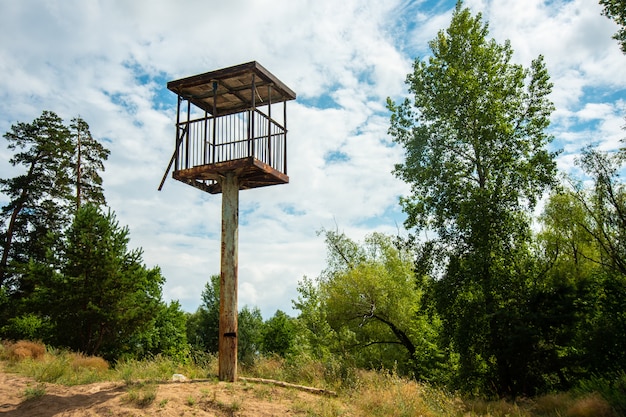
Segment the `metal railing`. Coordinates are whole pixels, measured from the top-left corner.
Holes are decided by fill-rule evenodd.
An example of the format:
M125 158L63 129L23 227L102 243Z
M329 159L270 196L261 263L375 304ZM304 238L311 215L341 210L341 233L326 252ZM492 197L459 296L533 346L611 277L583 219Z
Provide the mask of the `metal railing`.
M254 157L286 175L286 131L283 125L257 109L237 113L214 117L209 115L192 120L179 122L178 127L179 136L175 165L176 170L187 169L199 166L220 163L250 157Z

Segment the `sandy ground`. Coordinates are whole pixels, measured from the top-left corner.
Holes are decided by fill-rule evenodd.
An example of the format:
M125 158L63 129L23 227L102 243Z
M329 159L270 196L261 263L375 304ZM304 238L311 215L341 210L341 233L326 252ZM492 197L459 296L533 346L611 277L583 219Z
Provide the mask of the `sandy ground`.
M105 416L109 417L126 416L242 416L279 416L283 417L317 415L323 410L330 408L338 412L342 405L334 399L294 389L262 384L241 382L233 384L210 381L193 381L127 385L122 382L103 382L71 387L53 384L40 384L31 379L16 375L0 372L0 417L16 416L39 417L66 416L70 417L87 416Z

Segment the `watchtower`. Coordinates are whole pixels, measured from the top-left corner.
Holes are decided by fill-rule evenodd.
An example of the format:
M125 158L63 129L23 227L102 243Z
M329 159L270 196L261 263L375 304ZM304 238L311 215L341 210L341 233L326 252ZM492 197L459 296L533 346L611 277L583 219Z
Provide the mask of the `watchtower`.
M219 380L234 382L237 378L237 309L238 233L238 190L288 183L287 168L287 101L296 99L296 94L257 62L243 64L168 82L167 88L178 95L175 149L159 188L160 191L167 176L173 165L173 178L206 192L213 194L222 193L222 226L220 288L219 358Z

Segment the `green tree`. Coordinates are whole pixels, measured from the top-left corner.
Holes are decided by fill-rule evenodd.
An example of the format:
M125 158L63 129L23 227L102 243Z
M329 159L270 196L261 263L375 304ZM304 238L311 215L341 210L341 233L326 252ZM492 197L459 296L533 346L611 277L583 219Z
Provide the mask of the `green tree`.
M186 329L187 318L185 313L181 309L181 304L177 301L173 301L168 304L161 301L153 314L152 320L144 332L133 334L131 338L123 345L128 346L128 350L124 353L131 357L142 358L158 355L164 355L175 359L183 363L189 356L189 345L187 341Z
M424 275L417 278L414 272L412 253L398 249L390 237L376 233L367 237L364 244L360 245L341 234L334 232L326 232L326 240L331 259L343 260L343 264L332 261L322 280L322 290L325 295L325 306L330 324L337 333L343 328L354 335L352 350L358 350L357 358L363 366L383 367L390 369L397 365L402 372L413 372L420 378L428 378L436 366L436 349L433 343L435 332L421 309L424 286Z
M209 282L206 283L201 295L202 301L196 312L187 317L187 339L194 348L211 353L217 353L219 349L219 317L220 303L219 299L220 289L220 275L211 275ZM259 308L244 306L238 313L238 359L244 363L250 363L260 351L261 339L261 333L263 325L263 321Z
M621 179L621 171L626 159L626 151L612 154L601 152L593 148L586 148L578 162L579 166L592 178L594 185L593 189L587 190L577 187L575 195L587 215L589 222L579 224L596 244L599 250L599 256L593 260L620 275L626 276L626 186Z
M0 189L9 199L9 203L2 208L1 219L5 224L2 236L2 257L0 261L0 285L7 284L14 289L21 283L14 281L6 283L5 281L14 277L15 273L9 270L11 263L25 264L31 257L41 260L44 256L48 232L60 232L64 226L67 212L62 202L66 201L71 189L71 178L68 171L71 148L68 129L57 115L51 112L46 111L31 123L17 123L3 136L8 142L8 149L16 152L9 162L14 166L22 166L26 171L12 178L0 180Z
M76 190L76 208L79 209L82 203L90 203L98 205L106 205L100 172L105 171L104 163L108 158L110 151L104 147L101 143L94 139L90 132L88 124L80 116L72 119L70 127L72 144L74 149L72 161L75 168L75 178L74 182Z
M544 247L554 264L549 273L561 283L565 283L577 289L576 312L579 319L575 329L577 337L571 345L571 350L578 353L570 359L582 370L589 373L614 375L624 371L625 356L622 347L626 342L626 308L623 302L626 296L626 188L620 174L624 161L624 153L606 153L587 147L577 162L591 181L592 186L584 186L583 182L572 182L550 198L542 217Z
M616 22L621 27L613 37L618 41L623 52L626 54L626 0L600 0L599 4L603 6L603 10L602 14Z
M292 318L282 311L278 309L275 314L264 323L262 333L261 340L262 352L268 354L277 354L284 357L291 349L293 345L295 337L295 327Z
M119 225L113 213L104 214L96 206L88 204L79 209L72 224L65 233L55 251L49 251L46 263L31 261L28 270L28 279L34 283L35 289L30 301L32 308L42 317L46 317L54 328L51 343L56 346L63 346L92 355L101 355L113 359L128 351L124 345L136 335L146 332L154 323L155 312L159 311L161 304L161 290L164 280L158 267L148 269L142 263L142 250L128 250L129 234L128 228Z
M411 185L411 194L400 201L408 217L405 225L421 230L434 230L448 261L441 279L435 287L444 329L449 333L451 346L460 354L460 378L470 385L485 387L491 385L501 392L518 389L521 383L508 356L516 341L511 333L512 303L526 287L526 281L535 279L524 271L531 233L529 225L533 207L546 189L555 184L556 165L553 154L546 149L552 139L546 132L553 106L548 97L552 86L541 55L527 69L511 61L513 50L508 42L501 45L488 38L488 25L483 23L480 14L474 16L458 1L450 26L429 43L432 54L427 60L417 59L406 81L413 98L398 105L389 100L388 106L392 113L389 134L405 148L406 162L396 165L395 174Z
M19 268L27 263L29 259L42 260L48 247L71 222L80 195L84 201L100 205L105 205L100 172L104 170L103 161L107 159L109 152L91 136L87 123L79 118L73 119L69 127L53 112L46 111L31 123L17 123L4 135L9 149L16 152L9 162L13 165L22 167L25 172L14 177L0 180L0 191L7 195L9 202L0 213L0 219L5 225L2 235L2 257L0 261L0 286L8 279L12 291L27 294L29 290L20 279ZM72 192L75 187L76 197Z
M251 308L245 305L238 313L238 360L243 364L252 364L261 351L262 339L263 320L259 307Z
M202 291L201 297L202 301L195 313L188 318L187 337L189 341L195 348L212 353L218 353L219 329L219 295L220 275L212 275Z
M299 294L297 299L292 301L293 308L300 312L295 322L296 333L294 347L299 354L313 358L320 361L327 360L332 356L333 350L333 343L337 338L327 319L327 310L325 307L324 296L320 288L320 284L319 280L315 282L306 276L298 283L297 290Z

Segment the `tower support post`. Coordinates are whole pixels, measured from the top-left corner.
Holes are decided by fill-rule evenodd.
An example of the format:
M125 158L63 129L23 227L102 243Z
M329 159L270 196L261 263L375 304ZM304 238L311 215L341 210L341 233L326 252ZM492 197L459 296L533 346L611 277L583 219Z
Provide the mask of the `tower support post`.
M219 367L219 377L220 381L235 382L237 378L238 312L237 303L238 269L238 197L239 189L238 178L234 172L227 172L222 179L222 218L221 251L220 296L219 335L219 355L218 359Z

